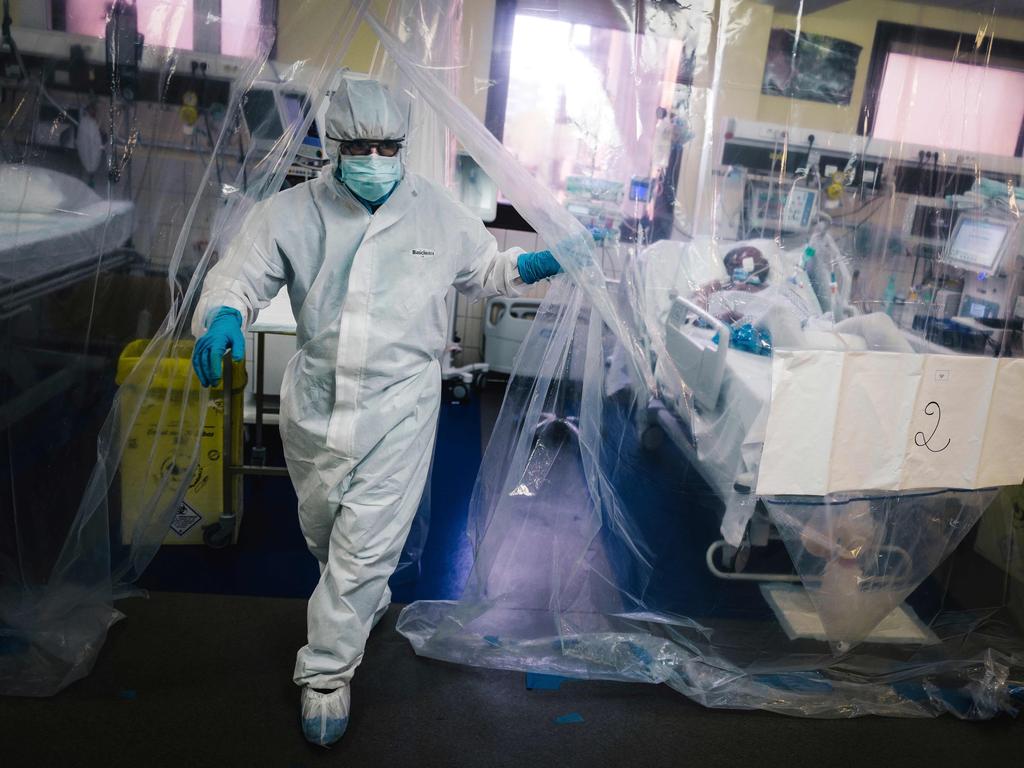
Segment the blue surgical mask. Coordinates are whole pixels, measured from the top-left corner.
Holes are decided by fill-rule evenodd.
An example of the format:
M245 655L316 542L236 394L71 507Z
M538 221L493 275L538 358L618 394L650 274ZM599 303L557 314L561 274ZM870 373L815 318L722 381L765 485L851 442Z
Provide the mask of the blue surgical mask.
M403 166L399 156L385 157L375 154L361 156L342 156L335 172L336 178L348 187L351 191L364 200L373 203L387 196L403 176Z

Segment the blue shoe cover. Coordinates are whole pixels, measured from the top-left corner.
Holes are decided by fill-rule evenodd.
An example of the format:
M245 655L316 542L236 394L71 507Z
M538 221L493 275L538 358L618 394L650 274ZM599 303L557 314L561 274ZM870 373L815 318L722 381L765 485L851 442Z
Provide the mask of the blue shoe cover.
M350 688L346 685L329 693L322 693L308 687L302 688L301 705L301 717L304 736L311 743L326 747L336 743L344 734L348 724L350 704Z

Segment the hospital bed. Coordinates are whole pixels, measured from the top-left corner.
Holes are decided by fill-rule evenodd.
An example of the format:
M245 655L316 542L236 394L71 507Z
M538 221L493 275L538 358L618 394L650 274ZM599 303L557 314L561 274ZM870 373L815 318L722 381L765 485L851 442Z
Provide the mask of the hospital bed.
M122 248L131 237L133 225L133 202L104 199L78 179L49 169L18 165L2 165L0 169L0 320L22 311L27 303L39 297L73 284L99 270L110 270L130 262L134 254Z
M9 351L5 374L13 386L12 394L0 408L0 430L74 386L78 376L96 372L106 363L103 358L34 348L14 341L18 317L30 310L32 302L98 274L129 265L137 258L134 251L124 247L131 237L133 224L133 202L104 199L77 178L49 169L23 165L0 165L0 344Z
M723 244L708 241L662 242L648 247L638 262L641 321L650 331L652 365L658 393L649 399L641 429L654 429L670 439L722 503L721 539L712 543L706 553L707 567L718 578L769 583L802 581L794 572L744 572L744 561L751 547L763 547L781 537L755 492L772 388L772 358L734 347L730 338L736 323L722 321L723 310L731 307L758 326L772 328L773 344L779 347L850 350L876 349L905 352L935 352L933 344L897 328L886 315L861 315L849 306L849 274L833 258L814 264L804 247L786 252L769 240ZM715 281L728 281L720 261L727 250L742 245L754 246L764 253L770 265L768 284L758 293L731 295L727 289L706 298L699 288ZM890 563L888 588L899 587L900 573L913 571L909 555L877 529L864 534ZM605 383L608 395L630 386L635 393L644 390L631 384L625 366L612 363ZM849 501L850 516L869 520L871 507L886 495ZM942 493L920 500L920 506L943 505ZM834 500L816 499L824 508Z

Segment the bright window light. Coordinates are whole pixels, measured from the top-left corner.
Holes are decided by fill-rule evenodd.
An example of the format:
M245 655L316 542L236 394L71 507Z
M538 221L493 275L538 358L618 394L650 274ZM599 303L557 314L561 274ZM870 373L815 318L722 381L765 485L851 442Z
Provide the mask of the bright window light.
M651 170L657 108L669 104L683 50L683 41L648 34L639 38L627 32L518 13L514 22L503 143L532 174L553 191L564 191L566 177L576 175L627 183L633 175L646 176ZM663 94L652 88L637 88L637 78L666 83ZM640 63L635 69L629 66L635 59Z
M194 50L195 0L137 0L139 31L143 34L145 44L188 50ZM262 42L265 47L273 42L264 33L260 20L261 0L220 0L220 53L248 57L256 55ZM113 0L65 0L66 32L100 37L105 37L106 19Z
M144 44L191 50L194 44L193 29L194 21L193 0L136 0L139 31L144 37ZM111 0L66 0L65 13L67 32L104 38L108 11L112 4Z
M263 29L260 24L260 0L221 0L221 53L235 56L248 57L255 56L260 47ZM264 40L262 45L269 46L273 40Z
M931 146L962 152L1013 156L1024 119L1024 72L1000 68L947 61L891 52L887 57L878 103L873 135L877 138Z

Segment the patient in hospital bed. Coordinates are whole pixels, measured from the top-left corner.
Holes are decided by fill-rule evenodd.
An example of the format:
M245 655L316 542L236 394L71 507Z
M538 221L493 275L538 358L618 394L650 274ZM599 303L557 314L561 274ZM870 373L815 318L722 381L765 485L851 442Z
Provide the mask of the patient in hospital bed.
M651 245L642 253L640 267L644 282L648 322L655 322L657 331L662 333L674 295L687 298L727 325L737 328L749 324L771 340L771 347L789 349L870 350L912 353L912 347L888 315L877 313L838 318L822 309L822 299L833 287L815 280L808 249L782 250L774 241L761 239L723 246L710 240L695 240L688 243L664 241Z
M736 489L754 487L771 393L771 364L768 355L752 354L731 343L716 406L695 407L691 398L693 383L685 378L667 347L669 315L676 297L686 298L734 330L748 324L770 339L771 349L869 350L914 352L909 342L888 316L882 313L847 316L841 302L831 300L832 286L819 279L829 265L813 264L813 248L784 250L767 238L725 245L707 238L685 242L663 241L650 245L640 254L637 267L643 318L648 334L659 399L687 426L703 475L725 501L728 511L722 527L728 541L735 542L745 526L750 509ZM698 346L714 350L716 332L694 314L681 326L674 326ZM612 352L605 389L609 394L631 386L623 355ZM823 308L823 304L841 309L839 318Z
M729 250L722 259L723 266L728 277L725 281L716 278L700 286L691 297L694 302L723 322L730 324L742 321L744 314L741 308L746 303L744 294L758 293L767 287L771 271L769 263L759 248L752 245L743 245ZM732 292L740 294L737 298L731 296Z
M786 251L769 239L723 244L708 239L685 242L658 242L643 250L638 259L637 271L658 391L647 411L722 501L720 528L724 542L739 548L758 505L757 483L771 398L772 364L768 355L749 354L743 347L730 342L718 391L712 397L693 360L719 361L718 331L693 311L681 325L678 311L669 319L676 297L684 298L731 328L735 342L737 329L750 325L770 338L772 349L866 350L913 352L911 344L886 313L855 314L845 308L832 263L814 263L817 252L812 246ZM777 503L775 511L803 550L806 569L813 558L821 567L813 588L818 598L817 612L832 641L857 641L902 600L896 576L868 590L862 588L881 552L888 550L888 529L876 519L871 500L853 500L833 508L823 503L820 513L810 514L801 507L788 515ZM628 386L624 376L617 377L614 352L606 386L610 394Z

